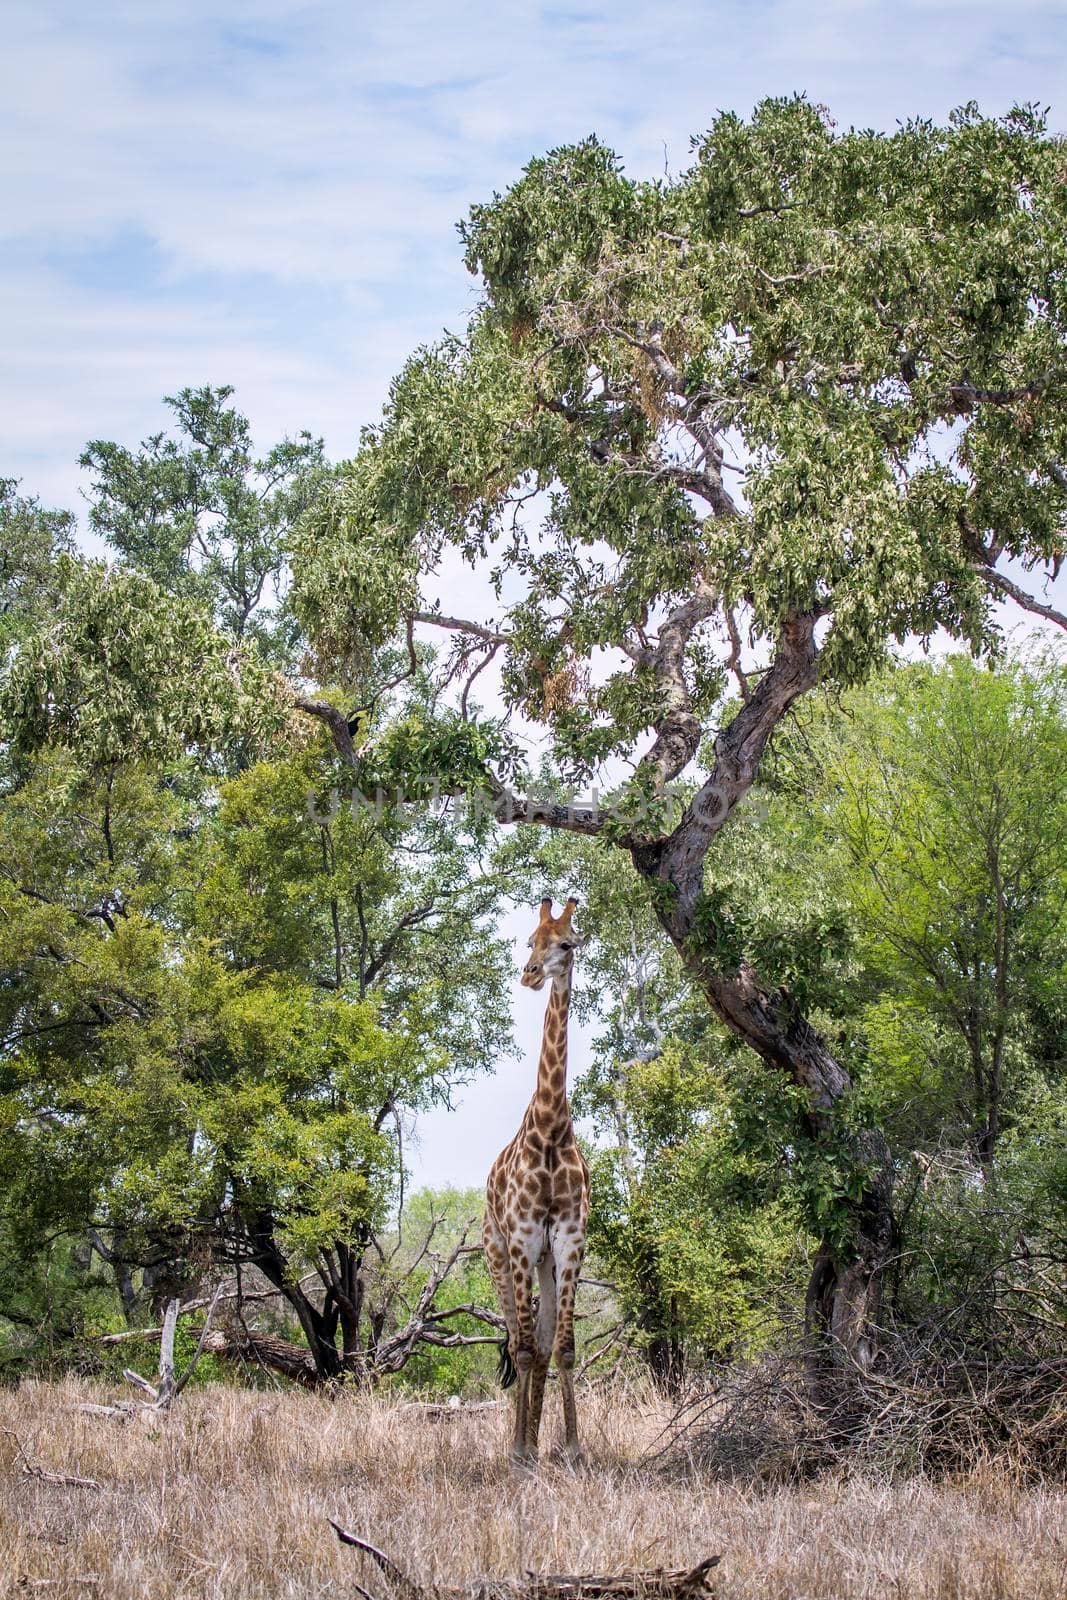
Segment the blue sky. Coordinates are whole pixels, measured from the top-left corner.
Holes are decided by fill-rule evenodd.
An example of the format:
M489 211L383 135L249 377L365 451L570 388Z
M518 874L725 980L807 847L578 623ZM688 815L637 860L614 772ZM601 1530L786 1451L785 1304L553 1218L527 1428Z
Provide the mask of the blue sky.
M0 419L0 468L48 498L71 503L77 492L76 453L88 435L134 439L160 424L159 396L187 383L232 381L263 438L305 426L325 435L332 453L346 453L381 403L390 375L413 345L462 320L473 290L461 264L454 225L470 205L511 181L531 154L596 130L642 175L685 165L690 135L703 130L718 107L746 112L760 96L803 89L845 124L885 125L918 112L938 117L971 96L994 113L1023 97L1063 107L1067 14L1050 0L989 4L893 4L814 0L722 5L676 1L599 4L305 4L284 0L75 4L8 1L0 70L5 241L0 255L7 401Z
M390 377L414 345L462 323L475 291L463 268L454 226L470 205L509 183L533 154L596 131L639 176L685 167L689 143L720 108L746 113L760 97L803 90L843 125L887 127L914 114L938 118L972 97L991 114L1027 99L1051 106L1051 127L1067 128L1067 13L1057 0L916 3L855 0L561 4L297 3L293 0L7 3L0 65L1 307L5 380L0 418L0 471L50 503L78 506L77 454L89 436L132 442L163 425L160 397L187 384L231 382L262 443L304 427L325 436L331 455L346 455L383 402ZM528 1090L528 1069L511 1065L495 1083L469 1091L459 1112L426 1123L421 1177L473 1181L506 1137ZM538 1018L526 1003L519 1034L532 1049Z

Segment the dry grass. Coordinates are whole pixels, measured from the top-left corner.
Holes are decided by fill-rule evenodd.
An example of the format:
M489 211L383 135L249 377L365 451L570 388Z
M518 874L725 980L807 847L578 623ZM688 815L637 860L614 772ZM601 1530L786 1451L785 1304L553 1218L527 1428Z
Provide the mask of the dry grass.
M505 1464L507 1409L436 1421L384 1399L253 1393L218 1386L185 1394L171 1416L122 1424L77 1412L79 1400L107 1398L100 1389L72 1382L0 1391L0 1428L15 1430L29 1460L46 1469L96 1479L99 1491L49 1483L26 1473L10 1434L0 1433L0 1595L108 1596L108 1600L173 1600L180 1597L355 1596L354 1578L383 1595L380 1577L335 1541L325 1519L331 1515L379 1544L425 1581L460 1582L474 1575L681 1564L722 1549L720 1595L766 1599L894 1596L899 1600L1060 1600L1067 1592L1067 1496L1053 1488L1024 1487L987 1475L952 1486L853 1480L759 1490L673 1477L641 1467L638 1459L666 1420L660 1407L637 1391L584 1395L583 1420L592 1465L578 1475L545 1464L536 1476L515 1473Z

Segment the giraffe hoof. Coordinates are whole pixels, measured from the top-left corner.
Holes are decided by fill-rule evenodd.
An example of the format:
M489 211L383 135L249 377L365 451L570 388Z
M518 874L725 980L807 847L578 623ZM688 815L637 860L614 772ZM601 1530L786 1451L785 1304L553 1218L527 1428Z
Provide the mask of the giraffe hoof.
M538 1459L536 1450L514 1447L510 1450L510 1461L512 1466L529 1471L536 1469Z
M560 1444L553 1453L553 1459L559 1464L575 1471L586 1464L586 1456L580 1445L576 1443Z

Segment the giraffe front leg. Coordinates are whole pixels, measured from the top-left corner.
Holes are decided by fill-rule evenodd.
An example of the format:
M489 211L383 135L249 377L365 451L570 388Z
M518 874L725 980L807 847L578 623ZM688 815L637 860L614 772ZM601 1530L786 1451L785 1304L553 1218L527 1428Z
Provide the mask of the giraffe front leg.
M554 1353L560 1384L564 1423L563 1459L573 1466L579 1465L583 1459L578 1433L573 1371L575 1360L574 1320L575 1300L584 1252L584 1236L562 1226L553 1242L558 1289Z
M534 1241L524 1235L514 1238L509 1249L517 1334L515 1346L512 1354L518 1377L515 1433L511 1453L512 1462L525 1466L532 1466L537 1461L536 1434L530 1438L531 1394L536 1350L532 1311L532 1279L536 1256L532 1259Z
M553 1258L549 1251L538 1262L540 1302L535 1329L535 1355L530 1380L530 1396L526 1438L533 1450L537 1450L547 1373L553 1350L556 1316L556 1282Z

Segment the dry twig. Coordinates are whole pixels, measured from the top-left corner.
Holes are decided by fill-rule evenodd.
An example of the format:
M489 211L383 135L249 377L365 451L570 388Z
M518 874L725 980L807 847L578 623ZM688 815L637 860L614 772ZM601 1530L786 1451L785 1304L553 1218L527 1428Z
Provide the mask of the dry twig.
M21 1460L20 1469L23 1474L39 1481L59 1486L89 1489L98 1491L103 1487L95 1480L74 1474L53 1472L42 1467L29 1456L18 1435L14 1430L5 1428L1 1431L15 1440L16 1449L15 1460Z
M607 1574L541 1574L529 1572L519 1579L478 1578L463 1586L419 1585L389 1557L368 1541L330 1520L339 1541L366 1554L393 1583L399 1600L706 1600L713 1592L708 1578L721 1559L721 1555L710 1556L692 1568L631 1570ZM359 1585L361 1594L368 1593Z

